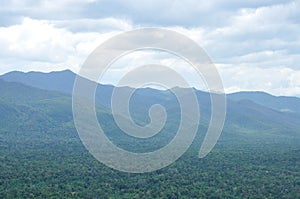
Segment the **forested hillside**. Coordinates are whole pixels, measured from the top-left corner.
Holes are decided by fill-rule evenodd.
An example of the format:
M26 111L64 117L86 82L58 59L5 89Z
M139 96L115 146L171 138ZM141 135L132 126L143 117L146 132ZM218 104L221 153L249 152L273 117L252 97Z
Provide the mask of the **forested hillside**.
M81 142L73 124L71 92L69 86L63 89L50 88L51 82L42 83L38 81L40 86L33 85L32 74L21 81L17 79L0 80L0 198L136 198L290 198L300 198L300 116L297 109L293 109L292 103L287 103L289 111L281 111L286 107L271 106L265 106L259 99L245 96L237 97L239 93L229 96L227 103L227 116L223 132L216 146L206 158L198 159L198 152L207 128L207 122L210 117L210 102L208 93L196 91L200 103L201 115L201 120L198 133L194 142L187 152L177 161L171 165L155 172L140 174L128 174L111 169L96 160L90 155ZM98 118L109 138L117 145L131 151L144 152L158 149L170 141L174 135L174 131L178 128L179 113L178 104L170 91L160 91L153 89L140 89L133 96L132 116L137 123L143 124L149 122L148 110L151 105L159 103L165 106L168 113L168 119L165 128L156 136L146 141L132 138L124 134L116 125L110 112L109 99L113 87L101 85L97 102L97 110ZM54 75L51 81L57 80L56 84L73 85L65 82L59 82L59 78ZM300 99L292 98L293 103L299 103ZM100 96L102 87L107 94ZM75 79L66 77L61 79L73 81ZM60 77L67 72L57 73ZM268 96L277 100L282 99L272 96ZM44 76L49 74L38 74Z

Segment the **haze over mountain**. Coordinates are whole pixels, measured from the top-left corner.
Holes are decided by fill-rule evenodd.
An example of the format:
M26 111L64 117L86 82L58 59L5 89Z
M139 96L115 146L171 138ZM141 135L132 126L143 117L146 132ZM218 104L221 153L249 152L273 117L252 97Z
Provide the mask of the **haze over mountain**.
M76 77L76 74L69 70L65 70L63 71L59 71L47 73L39 72L30 72L26 73L17 71L13 71L0 76L0 79L4 80L8 82L17 82L26 85L46 90L59 91L68 94L72 94L74 81ZM250 100L256 103L264 106L270 108L283 112L296 112L300 113L300 98L296 97L278 96L278 97L264 92L250 91L244 91L226 95L228 99L236 101L245 100ZM108 96L113 88L111 85L98 85L104 94L104 89ZM156 90L148 88L149 89L144 89L143 93L147 95L147 93ZM202 92L198 90L197 92Z
M272 132L276 134L284 134L288 131L295 132L300 129L300 99L296 97L278 97L262 92L240 92L227 95L227 117L224 131L233 132L240 132L247 131L255 134L259 131L263 136L264 132L268 134ZM45 100L50 107L60 107L55 109L56 111L68 109L63 114L69 115L65 118L71 118L71 95L76 74L68 70L48 73L34 72L25 73L21 72L11 72L0 76L1 82L0 81L1 100L9 103L26 104L30 104L36 107L40 107L41 101ZM175 97L170 91L163 91L150 88L142 88L136 90L131 101L132 114L135 119L142 123L149 122L148 113L148 109L154 104L160 104L164 105L171 115L179 114L178 107ZM197 90L195 90L199 101L202 125L206 127L210 117L210 98L208 93ZM107 111L110 112L110 99L114 87L110 85L99 85L96 94L97 103ZM47 114L48 113L40 109L40 111ZM131 89L125 87L122 89ZM33 103L38 102L38 104Z
M2 75L0 79L10 82L18 82L27 85L46 90L51 90L60 91L64 93L70 94L72 92L74 81L76 77L76 74L69 70L63 70L65 71L52 72L48 73L36 72L30 72L26 73L17 71L10 72L3 75Z

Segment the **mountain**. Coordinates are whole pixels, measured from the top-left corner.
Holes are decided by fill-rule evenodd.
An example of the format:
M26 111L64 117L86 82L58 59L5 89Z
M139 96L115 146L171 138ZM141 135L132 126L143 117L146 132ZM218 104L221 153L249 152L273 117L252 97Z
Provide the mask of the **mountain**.
M9 102L16 102L22 104L32 103L33 102L45 99L48 99L66 96L68 95L55 91L51 91L45 90L31 86L25 85L21 83L17 82L7 82L0 79L0 88L1 98Z
M224 131L231 133L233 137L243 135L250 132L254 135L258 134L263 135L278 134L282 135L288 132L294 133L299 132L300 126L300 99L295 97L277 97L261 92L241 92L227 95L227 114ZM20 72L11 72L0 76L0 90L1 94L0 99L5 102L31 106L45 114L54 121L69 121L72 119L71 100L71 95L76 74L68 70L64 71L47 73L35 72L24 73ZM155 104L162 104L166 109L169 118L168 129L176 125L180 115L180 108L175 96L169 90L163 91L150 88L144 88L136 90L130 101L130 109L133 120L139 124L143 125L149 122L148 109ZM110 85L99 85L97 91L96 96L98 108L108 114L111 112L110 105L111 97L114 87ZM201 114L201 122L202 129L206 129L210 118L210 97L208 93L197 90L195 90L199 103ZM130 92L131 88L123 86L122 91ZM177 88L184 96L185 88ZM112 121L114 120L106 119Z
M250 100L258 104L283 112L293 112L300 113L300 99L296 97L278 96L274 96L264 92L237 92L239 93L235 93L227 95L228 98L235 101L244 100Z
M4 125L0 125L0 128L9 130L16 129L22 129L26 128L31 129L42 129L48 126L55 126L60 125L64 122L72 120L72 114L71 110L67 111L66 110L71 108L71 102L68 95L55 91L49 91L25 85L20 83L12 82L7 82L0 79L0 100L1 120ZM52 111L53 115L50 115ZM65 118L63 119L62 114Z
M260 103L261 99L249 99L253 93L249 93L245 96L238 98L239 93L227 96L227 115L224 128L220 138L211 152L204 158L197 157L210 117L210 97L208 93L195 90L199 103L201 114L201 120L199 130L193 143L185 154L169 166L155 172L140 174L129 174L112 169L95 160L82 143L73 123L71 87L73 82L67 82L63 75L70 71L64 71L48 74L38 73L39 80L35 79L37 73L18 73L22 78L12 78L14 72L10 73L10 82L2 79L7 75L0 77L0 135L0 198L254 198L299 198L300 172L300 144L300 115L290 106L291 111L282 111L274 104L266 106ZM108 138L116 145L128 151L142 153L157 150L170 143L179 125L180 117L180 109L175 97L170 90L162 91L150 88L137 89L129 102L130 106L131 116L136 123L143 125L151 121L147 112L153 104L160 103L166 108L168 117L165 127L156 135L148 139L141 139L132 137L121 131L116 124L110 110L111 91L115 88L109 85L100 85L97 94L96 110L99 122ZM184 97L186 90L182 88L176 88L180 95ZM122 92L130 92L132 88L126 87L121 87ZM283 100L274 96L267 96L271 99ZM291 98L297 103L299 98ZM69 85L62 88L58 86ZM55 86L51 81L56 81ZM191 117L190 124L194 121ZM52 76L50 81L48 75ZM284 99L290 101L289 97Z
M67 94L72 94L73 88L73 84L76 77L76 74L69 70L60 71L47 73L37 72L31 72L25 73L16 71L10 72L0 76L0 79L4 80L8 82L17 82L26 85L46 90L57 91ZM232 100L237 102L241 100L250 100L260 105L282 112L289 112L300 113L300 98L295 97L291 97L281 96L277 97L264 92L236 92L238 93L228 94L226 99ZM113 86L109 85L99 85L96 96L97 99L107 106L110 106L110 102L107 100L111 95L113 90ZM140 92L143 96L150 95L151 99L156 97L160 97L163 92L153 89L148 88L140 90ZM208 96L203 92L197 91L199 95L205 96L206 99Z
M26 85L46 90L59 91L64 93L71 94L73 89L73 84L76 77L76 74L69 70L63 70L65 71L52 72L48 73L36 72L30 72L26 73L17 71L10 72L5 74L0 77L0 79L4 80L8 82L17 82Z

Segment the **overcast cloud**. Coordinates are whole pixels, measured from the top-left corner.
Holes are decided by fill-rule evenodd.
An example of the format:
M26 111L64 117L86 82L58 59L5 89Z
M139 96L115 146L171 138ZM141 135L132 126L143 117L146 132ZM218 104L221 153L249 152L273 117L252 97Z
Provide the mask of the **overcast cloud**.
M219 0L206 1L192 0L181 1L171 0L134 1L130 0L125 1L93 0L47 0L43 1L23 0L14 0L10 1L1 1L0 14L0 43L1 47L0 56L0 74L14 70L28 71L32 70L43 71L61 70L68 68L76 72L90 52L105 40L120 32L142 27L165 27L182 33L194 40L203 47L219 69L227 92L234 92L242 90L259 90L269 92L276 95L289 95L300 96L300 1L278 0L255 1ZM149 60L142 57L135 57L135 63L142 63L141 60ZM111 76L106 81L114 82L115 78ZM167 58L163 58L159 63L166 63Z

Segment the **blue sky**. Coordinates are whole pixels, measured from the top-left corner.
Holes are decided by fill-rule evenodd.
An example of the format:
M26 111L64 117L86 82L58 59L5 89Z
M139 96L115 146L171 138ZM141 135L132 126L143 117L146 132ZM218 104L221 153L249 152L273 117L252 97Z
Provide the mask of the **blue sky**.
M91 51L105 40L121 32L143 27L163 27L178 31L194 40L205 49L219 70L227 92L234 92L242 90L255 90L266 91L276 95L283 95L300 96L300 1L278 0L254 1L222 0L213 0L209 1L195 0L178 1L174 0L157 0L147 1L119 0L115 1L103 0L47 0L41 1L27 0L1 1L0 17L0 74L13 70L28 71L45 71L62 70L68 68L76 72ZM155 56L144 55L136 53L126 64L135 64L153 60ZM112 80L125 71L119 70L115 76L112 74L106 78L106 82ZM165 58L159 63L168 63L169 58ZM180 61L175 63L180 65Z

